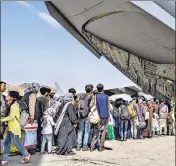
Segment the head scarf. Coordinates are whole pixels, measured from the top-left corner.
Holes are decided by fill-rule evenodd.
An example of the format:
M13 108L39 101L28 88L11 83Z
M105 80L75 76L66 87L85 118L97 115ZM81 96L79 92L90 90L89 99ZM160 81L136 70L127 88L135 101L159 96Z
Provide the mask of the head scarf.
M64 105L64 106L60 115L56 123L55 130L54 134L57 135L59 131L61 123L62 123L64 116L69 105L69 104L73 102L74 96L72 93L69 93L65 95L63 99Z
M147 107L150 108L152 107L152 103L149 99L149 101L147 101Z
M54 117L55 115L55 109L53 108L47 108L49 109L45 110L43 116L49 116Z
M56 94L54 95L52 100L50 100L50 107L54 108L56 111L57 113L58 109L58 108L62 102L61 101L61 97L58 95Z
M138 105L140 108L143 104L143 101L140 97L138 100Z
M71 93L67 93L66 95L65 93L64 100L64 104L69 103L67 102L72 102L74 98L74 95Z
M40 89L40 84L36 83L31 83L27 86L29 87L25 90L25 94L28 93L33 92L34 93L38 93Z
M58 94L55 94L53 97L54 102L55 101L59 101L60 97Z
M43 118L42 119L42 123L45 124L47 123L47 118L52 117L52 119L55 115L55 109L53 108L48 108L48 109L44 111Z

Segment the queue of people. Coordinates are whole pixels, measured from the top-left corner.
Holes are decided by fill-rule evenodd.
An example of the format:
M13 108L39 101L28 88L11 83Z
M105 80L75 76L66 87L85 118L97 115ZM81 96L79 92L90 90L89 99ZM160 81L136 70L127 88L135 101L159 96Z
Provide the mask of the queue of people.
M128 139L126 138L133 139L140 139L151 138L155 136L168 135L175 135L175 102L173 98L171 102L172 103L168 104L167 105L166 101L162 100L159 102L158 100L154 101L153 100L153 99L146 101L144 97L139 97L131 96L133 97L132 101L128 104L124 104L124 103L123 99L117 99L113 104L115 108L112 114L116 123L115 124L115 133L116 139L121 141L125 141ZM127 111L125 121L122 115L124 111ZM126 107L123 112L123 110L122 106L126 105Z
M25 125L37 123L37 142L36 151L40 152L42 155L53 153L52 146L56 146L56 151L54 152L58 155L75 155L74 148L78 151L86 151L90 150L92 152L97 149L101 152L106 149L104 145L106 140L107 131L110 115L112 115L114 122L114 133L117 140L122 141L127 141L127 139L139 139L150 138L164 134L175 135L175 101L174 97L168 105L165 100L160 101L156 100L145 101L145 97L132 96L132 101L128 103L121 98L117 99L114 101L110 100L109 96L104 93L104 87L102 84L98 84L95 91L93 85L89 84L85 86L85 94L81 95L80 97L76 96L76 90L72 88L68 90L68 93L63 96L59 96L53 93L50 88L42 87L37 83L31 83L25 91L25 95L21 98L18 92L14 91L10 91L7 97L4 97L2 93L6 90L6 83L1 81L1 122L3 130L1 130L1 139L4 139L4 149L1 164L3 166L7 165L10 148L10 144L15 145L24 157L21 163L28 163L32 157L27 151L24 146L20 141L21 136ZM5 138L3 138L4 132L6 132ZM39 91L41 95L37 97Z

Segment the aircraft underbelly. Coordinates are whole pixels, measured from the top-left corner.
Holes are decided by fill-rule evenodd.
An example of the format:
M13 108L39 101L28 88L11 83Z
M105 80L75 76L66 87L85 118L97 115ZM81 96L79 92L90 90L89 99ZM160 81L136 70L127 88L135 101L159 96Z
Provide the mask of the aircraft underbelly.
M175 76L175 30L171 28L145 11L130 2L125 2L101 0L53 0L55 1L45 3L51 15L67 30L78 40L94 54L99 58L103 56L113 65L124 74L143 89L145 91L157 96L163 97L165 96L169 97L173 95Z

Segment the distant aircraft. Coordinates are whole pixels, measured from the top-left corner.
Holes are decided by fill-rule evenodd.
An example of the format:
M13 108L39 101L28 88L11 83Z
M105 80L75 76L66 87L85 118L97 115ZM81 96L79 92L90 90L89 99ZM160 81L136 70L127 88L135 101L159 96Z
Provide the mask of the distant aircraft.
M141 88L137 86L127 86L129 87L117 88L109 89L105 89L104 92L106 94L113 100L115 100L117 98L124 98L122 99L130 101L132 99L131 96L135 94L138 94L138 96L143 96L148 100L152 99L154 97L150 95L143 92ZM76 94L79 96L83 95L85 93L78 93L80 94Z
M58 83L54 82L54 84L57 90L56 94L60 96L64 96L65 94L61 88L60 87Z

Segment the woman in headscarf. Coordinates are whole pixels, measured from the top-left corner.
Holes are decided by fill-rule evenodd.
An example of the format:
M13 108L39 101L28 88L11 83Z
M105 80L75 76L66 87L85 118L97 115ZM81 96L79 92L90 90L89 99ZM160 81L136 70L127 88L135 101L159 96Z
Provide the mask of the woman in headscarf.
M153 116L152 118L153 112L152 102L150 101L147 102L146 119L145 117L146 121L147 127L146 125L147 128L145 130L145 135L144 133L145 137L150 138L152 137L152 122Z
M76 136L75 127L76 127L78 122L77 121L76 114L74 109L73 100L74 102L74 97L72 93L67 93L69 94L66 94L63 100L64 104L63 108L59 117L56 123L55 135L58 135L57 148L57 152L55 152L59 155L72 155L76 154L71 150L76 146Z
M140 97L138 100L138 105L137 103L138 107L138 111L139 109L138 116L139 123L138 128L138 135L139 139L143 139L145 126L145 120L146 112L146 108L143 103L143 101Z
M62 97L57 94L55 94L52 99L51 101L50 99L50 107L55 109L55 115L53 119L55 123L56 123L60 115L63 108L64 103L63 102L63 97ZM56 146L57 144L57 139L58 135L53 134L53 145ZM55 131L55 127L53 130Z

